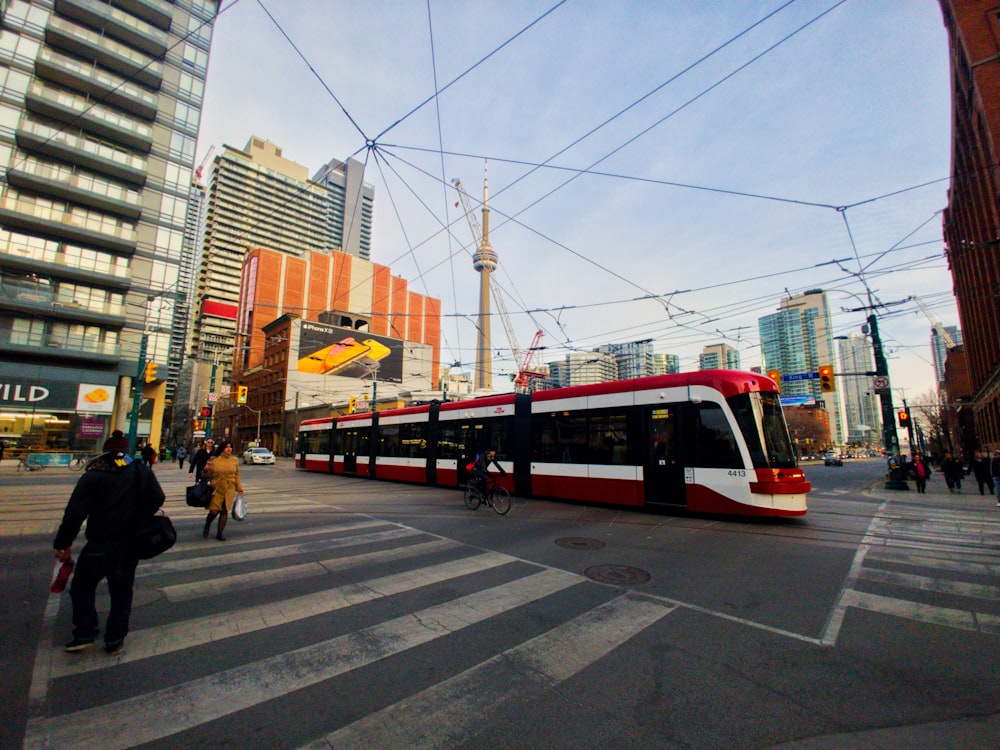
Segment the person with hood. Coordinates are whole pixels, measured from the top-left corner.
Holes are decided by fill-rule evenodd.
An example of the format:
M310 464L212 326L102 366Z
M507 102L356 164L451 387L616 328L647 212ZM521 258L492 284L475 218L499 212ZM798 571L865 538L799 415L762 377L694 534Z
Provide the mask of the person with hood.
M179 445L176 450L175 455L179 463L179 468L183 471L184 462L188 455L186 447L183 445Z
M65 646L66 652L79 652L92 646L100 632L95 600L97 586L102 579L106 579L111 602L104 632L105 651L112 656L123 652L130 620L135 572L138 561L131 550L131 541L141 522L155 513L164 503L164 493L153 473L140 462L133 461L126 451L107 451L89 463L74 487L53 543L58 559L63 563L72 561L72 545L86 521L86 543L78 556L70 589L73 614L73 637Z
M239 461L233 454L233 447L231 441L225 440L220 443L218 452L209 462L204 471L210 476L213 493L208 508L208 513L203 530L203 537L208 538L213 520L218 519L216 538L219 541L225 541L224 530L237 493L243 492L239 471Z

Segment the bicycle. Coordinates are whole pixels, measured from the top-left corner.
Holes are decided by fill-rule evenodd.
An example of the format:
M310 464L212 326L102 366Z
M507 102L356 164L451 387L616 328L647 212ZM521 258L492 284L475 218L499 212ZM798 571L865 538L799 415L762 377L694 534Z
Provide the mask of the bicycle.
M28 462L29 454L24 454L19 458L16 469L19 472L23 471L30 472L43 469L44 467L39 464L32 464Z
M68 466L71 471L80 471L91 461L94 456L82 453L80 454L74 454Z
M487 479L487 489L484 495L481 491L478 480L470 479L465 488L464 501L466 506L471 510L476 510L481 503L493 509L498 515L505 515L511 507L511 498L509 492L503 487L498 484L495 476L490 475Z

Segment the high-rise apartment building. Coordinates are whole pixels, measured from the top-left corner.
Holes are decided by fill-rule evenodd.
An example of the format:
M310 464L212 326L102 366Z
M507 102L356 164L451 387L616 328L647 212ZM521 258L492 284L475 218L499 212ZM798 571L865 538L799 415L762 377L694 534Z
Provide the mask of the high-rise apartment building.
M298 257L310 251L329 254L346 243L357 257L365 258L370 250L373 188L363 182L363 164L350 159L346 165L332 160L317 173L318 181L308 179L308 168L284 157L281 147L253 135L243 150L227 146L214 160L208 187L204 241L195 296L195 306L189 353L202 364L221 363L228 373L227 353L236 344L236 319L242 267L248 247L264 247Z
M618 379L618 367L615 355L596 351L580 351L567 353L563 359L548 363L549 371L549 376L546 382L546 387L565 387L569 386L610 382Z
M931 353L935 376L935 383L939 392L944 388L947 356L950 347L963 345L961 330L956 326L945 326L943 331L951 341L951 345L937 328L932 328L930 338Z
M946 30L949 36L952 98L952 159L948 203L943 219L943 231L962 331L969 338L964 342L978 439L981 445L1000 445L1000 314L995 291L1000 285L1000 175L995 166L1000 158L1000 112L996 93L1000 87L1000 57L997 53L997 41L1000 37L1000 17L994 0L940 0Z
M838 339L838 365L836 371L843 374L837 380L838 389L842 390L846 420L846 442L851 445L880 447L882 431L881 410L873 384L871 376L855 374L873 372L875 368L873 351L868 338L857 333L852 333L848 338Z
M370 184L364 182L364 164L353 159L344 162L334 159L327 163L313 176L312 181L323 185L328 189L327 220L327 247L370 261L371 247L371 231L373 215L374 189Z
M658 375L680 373L680 359L679 355L669 354L653 354L653 374Z
M782 379L782 397L811 397L816 403L822 403L830 415L831 439L834 444L842 444L845 438L837 391L823 393L818 378L818 368L827 365L833 366L835 362L831 321L827 296L824 291L816 289L781 300L779 312L759 319L758 323L765 370L780 370Z
M112 4L98 0L22 0L3 4L0 43L0 303L0 381L10 386L0 390L0 435L8 445L88 450L99 446L112 427L125 428L132 401L129 392L146 359L157 363L156 384L145 389L162 408L166 380L175 378L182 362L186 311L181 291L183 238L213 24L218 8L217 0L121 0ZM137 433L153 431L151 418L141 413Z
M612 355L615 359L617 366L617 379L621 380L647 377L655 374L653 344L651 339L631 342L599 345L595 350L599 352Z
M725 344L716 344L703 347L703 350L699 357L699 370L720 369L732 369L736 370L740 369L740 359L738 351L729 345Z

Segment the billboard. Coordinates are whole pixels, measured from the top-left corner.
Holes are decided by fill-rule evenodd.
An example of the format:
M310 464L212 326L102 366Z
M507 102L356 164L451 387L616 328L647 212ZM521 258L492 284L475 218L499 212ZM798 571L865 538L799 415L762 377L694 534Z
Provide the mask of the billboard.
M375 377L381 382L402 383L403 355L402 346L399 340L326 324L302 321L300 331L298 359L295 369L300 372L316 375L356 378Z

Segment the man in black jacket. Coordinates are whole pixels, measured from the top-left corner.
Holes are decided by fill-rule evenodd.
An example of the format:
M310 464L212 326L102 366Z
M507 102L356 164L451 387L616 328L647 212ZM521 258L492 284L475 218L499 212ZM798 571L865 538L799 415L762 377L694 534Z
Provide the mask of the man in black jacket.
M196 482L200 479L201 474L207 464L208 460L213 456L214 444L212 438L206 438L202 447L194 453L189 462L189 477L193 477Z
M131 613L135 572L138 561L130 549L131 540L140 523L158 510L164 502L164 493L152 471L123 452L109 451L90 462L73 490L53 544L60 562L71 561L71 548L85 520L87 541L80 554L74 572L70 592L73 609L73 639L64 646L67 652L78 652L92 646L100 631L95 602L96 588L101 579L107 578L111 606L105 627L104 640L107 653L114 655L122 652Z

